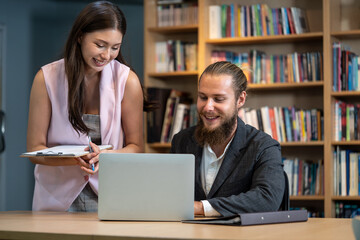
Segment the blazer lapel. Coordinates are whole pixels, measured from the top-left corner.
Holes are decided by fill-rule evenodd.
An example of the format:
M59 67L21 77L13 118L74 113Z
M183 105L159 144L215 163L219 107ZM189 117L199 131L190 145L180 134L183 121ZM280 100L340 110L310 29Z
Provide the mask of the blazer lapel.
M237 129L234 137L226 153L221 166L216 177L211 189L207 197L208 198L212 198L225 181L230 175L238 162L238 157L240 153L241 149L242 149L246 146L245 131L245 125L243 121L239 118L237 120Z
M201 175L201 166L202 154L203 148L199 146L193 136L191 139L192 141L191 147L192 145L193 149L193 150L189 152L193 152L195 157L195 199L206 199L206 195L204 191L202 186Z

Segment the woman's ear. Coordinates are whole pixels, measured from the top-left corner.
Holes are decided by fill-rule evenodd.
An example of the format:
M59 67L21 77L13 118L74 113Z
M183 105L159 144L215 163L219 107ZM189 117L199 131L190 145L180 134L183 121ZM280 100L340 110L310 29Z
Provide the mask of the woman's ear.
M80 38L79 36L77 41L81 46L82 38L83 40L83 35L81 35Z

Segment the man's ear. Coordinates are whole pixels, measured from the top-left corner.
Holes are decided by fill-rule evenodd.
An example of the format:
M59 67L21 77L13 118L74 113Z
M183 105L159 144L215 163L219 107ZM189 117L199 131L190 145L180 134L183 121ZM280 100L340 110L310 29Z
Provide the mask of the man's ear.
M246 91L242 91L240 94L240 95L237 101L237 108L240 109L245 103L247 94Z

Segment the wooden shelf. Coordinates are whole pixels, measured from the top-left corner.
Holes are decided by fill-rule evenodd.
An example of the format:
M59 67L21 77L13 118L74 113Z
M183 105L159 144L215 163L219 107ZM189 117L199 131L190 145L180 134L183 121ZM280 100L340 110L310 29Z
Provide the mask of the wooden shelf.
M205 41L208 44L224 45L245 44L264 44L283 43L287 42L308 41L320 40L324 37L322 32L314 32L312 33L297 34L285 35L263 36L255 37L243 37L229 38L213 39L209 39Z
M191 32L196 33L198 30L198 25L183 25L181 26L160 27L149 27L148 29L150 32L166 34L166 33L170 33L187 32Z
M318 81L316 82L312 82L292 83L281 83L261 84L250 84L248 85L248 89L249 91L256 90L277 90L282 89L286 90L293 89L297 89L309 87L323 87L324 83L323 81Z
M354 140L350 141L332 141L331 144L337 146L337 145L342 146L352 146L356 145L354 146L359 145L360 147L360 140Z
M360 97L360 91L341 91L339 92L333 92L332 91L331 96L336 97Z
M323 146L324 144L324 142L322 141L312 141L308 142L282 142L279 144L283 147L299 147L310 146L308 147L315 146ZM149 146L153 148L169 148L171 147L171 143L148 143Z
M323 201L324 200L324 196L322 195L303 195L301 196L290 196L290 200L293 201L304 201L302 200L311 201L315 200L319 201Z
M158 142L160 143L148 143L149 147L156 149L165 148L171 148L171 143L162 143Z
M360 36L360 29L355 30L341 31L331 32L331 36L343 39L352 39L359 38Z
M296 147L313 146L323 146L324 144L324 142L322 141L309 141L305 142L282 142L279 144L283 147Z
M360 196L332 196L332 200L335 201L358 201L360 200Z
M158 73L154 72L148 73L148 76L151 77L156 77L160 78L169 77L175 77L192 76L197 77L198 75L198 71L175 71L173 72L168 72Z

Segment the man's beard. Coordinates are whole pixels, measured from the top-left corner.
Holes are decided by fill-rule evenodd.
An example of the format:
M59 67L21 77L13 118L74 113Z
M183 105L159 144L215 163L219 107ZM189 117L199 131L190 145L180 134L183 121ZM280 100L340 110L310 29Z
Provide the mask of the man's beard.
M224 122L218 127L214 129L210 130L206 128L203 121L201 117L199 115L199 122L195 130L195 138L199 145L203 147L206 143L212 146L224 143L231 135L233 131L236 126L237 116L237 112L236 112L229 118L225 119L225 122Z

